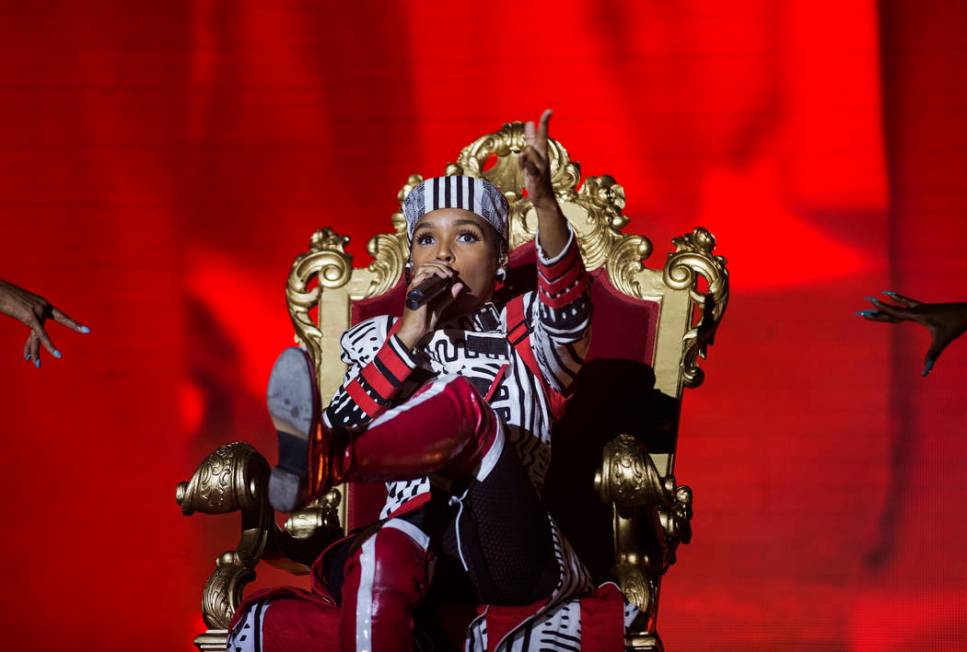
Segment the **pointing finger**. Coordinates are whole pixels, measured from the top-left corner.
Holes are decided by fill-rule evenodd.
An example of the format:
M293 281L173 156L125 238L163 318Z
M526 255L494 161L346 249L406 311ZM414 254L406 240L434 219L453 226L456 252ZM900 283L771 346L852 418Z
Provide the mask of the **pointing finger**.
M80 333L89 333L91 329L77 322L61 311L56 308L52 308L51 313L52 318L59 323Z
M917 321L917 315L903 308L896 306L884 303L873 297L867 297L866 299L872 303L881 312L891 316L899 320L906 320Z
M548 136L548 127L550 119L553 113L552 109L545 109L541 116L539 125L538 136L541 139L546 140Z
M871 321L895 323L902 321L901 319L887 314L883 312L874 310L865 310L855 313L859 316Z

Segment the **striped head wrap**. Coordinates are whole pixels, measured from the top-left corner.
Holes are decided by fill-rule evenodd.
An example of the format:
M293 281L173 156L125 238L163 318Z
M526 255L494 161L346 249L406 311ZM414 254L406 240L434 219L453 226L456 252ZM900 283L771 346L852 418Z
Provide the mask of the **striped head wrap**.
M425 180L410 191L403 204L403 212L407 225L407 235L411 241L417 221L427 213L442 208L458 208L474 213L490 224L506 242L507 238L507 230L508 202L502 193L485 179L466 176L445 176Z

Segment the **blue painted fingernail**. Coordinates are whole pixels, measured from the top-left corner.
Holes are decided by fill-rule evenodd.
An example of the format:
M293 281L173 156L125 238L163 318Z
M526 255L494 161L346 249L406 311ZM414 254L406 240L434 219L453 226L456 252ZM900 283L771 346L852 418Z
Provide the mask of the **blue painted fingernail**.
M864 299L871 302L875 302L877 300L875 297L869 296L865 296Z
M41 365L41 362L39 358L35 358L33 362L34 362L34 366L39 369Z
M30 360L30 356L28 353L24 353L24 358L27 362L28 361Z
M933 367L934 363L933 361L927 361L923 370L922 374L924 377L928 375L931 371Z
M854 313L858 316L865 317L869 317L874 315L876 311L868 310L863 310L865 311L860 311L856 313Z
M62 358L62 355L60 351L59 350L55 350L52 354L54 358L58 359Z
M888 290L884 290L882 293L889 296L893 297L897 296L897 293L893 291Z
M86 334L91 332L91 330L89 327L85 326L81 326L80 328L80 332Z

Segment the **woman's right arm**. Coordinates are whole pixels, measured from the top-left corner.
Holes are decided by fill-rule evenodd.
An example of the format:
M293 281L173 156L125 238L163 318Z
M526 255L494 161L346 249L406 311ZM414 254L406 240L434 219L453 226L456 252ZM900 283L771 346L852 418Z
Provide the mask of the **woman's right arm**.
M364 426L390 406L405 381L417 366L417 362L395 332L392 317L378 317L363 322L347 330L341 338L342 361L347 364L347 371L343 381L324 413L325 426L357 427Z

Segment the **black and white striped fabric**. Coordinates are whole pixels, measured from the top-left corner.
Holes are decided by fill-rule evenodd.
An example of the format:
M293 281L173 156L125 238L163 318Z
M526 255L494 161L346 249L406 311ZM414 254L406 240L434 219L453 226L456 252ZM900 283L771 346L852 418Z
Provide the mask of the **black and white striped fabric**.
M492 225L506 242L507 236L507 219L509 208L507 200L499 190L483 178L454 175L427 179L411 190L404 201L403 210L408 236L411 241L417 221L425 214L441 208L458 208L474 213Z

